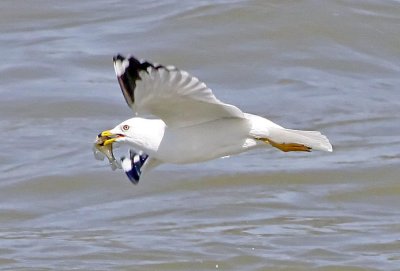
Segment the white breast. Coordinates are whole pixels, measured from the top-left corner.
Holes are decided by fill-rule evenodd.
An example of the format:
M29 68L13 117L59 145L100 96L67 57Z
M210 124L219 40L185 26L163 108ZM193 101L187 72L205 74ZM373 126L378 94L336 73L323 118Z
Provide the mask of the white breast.
M250 125L248 121L244 119L231 118L233 119L222 119L198 125L183 128L173 129L166 128L163 138L160 143L159 148L156 154L156 158L165 162L181 164L199 162L242 152L246 149L247 145L246 140L248 136Z

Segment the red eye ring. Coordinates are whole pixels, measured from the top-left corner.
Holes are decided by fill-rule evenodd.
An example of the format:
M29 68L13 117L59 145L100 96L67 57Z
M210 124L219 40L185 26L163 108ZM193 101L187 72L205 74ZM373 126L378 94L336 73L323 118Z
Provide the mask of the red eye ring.
M123 125L122 129L125 131L129 130L130 126L129 128L129 125Z

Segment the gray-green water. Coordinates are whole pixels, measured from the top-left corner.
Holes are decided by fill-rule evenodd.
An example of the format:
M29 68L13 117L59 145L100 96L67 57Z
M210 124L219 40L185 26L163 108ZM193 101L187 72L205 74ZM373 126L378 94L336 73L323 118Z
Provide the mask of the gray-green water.
M134 1L3 1L0 5L0 125L1 132L0 174L0 270L400 270L400 91L400 1L394 1ZM121 171L112 172L106 164L92 158L91 145L98 132L108 128L131 116L116 82L111 59L115 53L131 54L165 64L173 64L192 73L207 83L221 100L237 105L244 111L261 115L289 128L320 130L330 138L334 148L334 153L286 154L273 150L262 150L200 164L183 166L165 165L144 177L138 186L131 185Z

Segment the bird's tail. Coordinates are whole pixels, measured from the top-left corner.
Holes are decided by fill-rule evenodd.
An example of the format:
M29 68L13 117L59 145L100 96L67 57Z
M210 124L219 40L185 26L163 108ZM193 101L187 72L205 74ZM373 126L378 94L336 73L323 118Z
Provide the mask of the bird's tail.
M291 151L305 151L318 150L323 151L332 152L332 146L327 137L323 135L318 131L310 131L294 130L282 128L271 129L268 138L260 138L260 140L270 144L274 147L286 152Z

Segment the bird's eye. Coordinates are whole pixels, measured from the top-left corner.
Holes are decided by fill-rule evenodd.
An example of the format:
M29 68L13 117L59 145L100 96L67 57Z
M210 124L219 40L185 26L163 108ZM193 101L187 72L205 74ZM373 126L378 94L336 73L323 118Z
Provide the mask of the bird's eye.
M129 125L123 125L122 129L125 131L129 130L130 126L129 128Z

